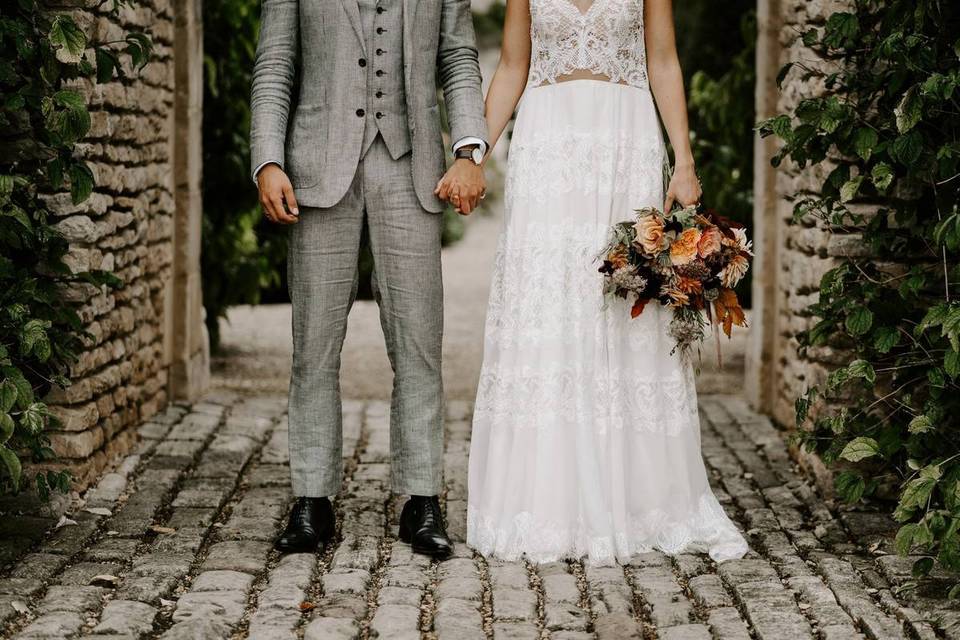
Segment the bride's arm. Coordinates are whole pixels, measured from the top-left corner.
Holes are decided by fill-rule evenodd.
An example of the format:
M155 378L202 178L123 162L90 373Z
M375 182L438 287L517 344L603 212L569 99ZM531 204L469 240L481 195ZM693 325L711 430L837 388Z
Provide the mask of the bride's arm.
M644 17L645 37L649 83L665 128L675 155L674 171L666 196L664 207L666 213L676 200L685 207L700 201L701 191L696 175L690 141L687 109L682 74L676 47L672 8L672 0L646 0Z
M488 132L490 139L490 150L492 150L512 116L526 85L530 60L530 17L528 0L507 0L506 13L500 59L488 91L485 103Z

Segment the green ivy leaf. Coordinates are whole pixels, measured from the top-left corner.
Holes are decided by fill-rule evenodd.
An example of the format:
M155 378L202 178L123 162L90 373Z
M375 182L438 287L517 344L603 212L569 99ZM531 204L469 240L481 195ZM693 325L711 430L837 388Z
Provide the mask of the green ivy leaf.
M129 33L126 38L127 46L126 50L134 67L140 69L148 63L152 54L152 41L146 34L140 33Z
M913 545L913 539L918 527L917 523L907 523L909 524L902 525L898 531L895 538L895 548L898 554L903 555L907 555Z
M910 167L919 159L923 149L922 138L920 134L914 130L900 136L893 142L892 149L893 154L901 164Z
M31 435L36 435L43 431L44 427L44 419L48 411L46 405L42 403L34 402L23 412L22 421L23 425Z
M78 204L84 201L89 197L93 190L94 184L94 178L92 172L85 163L80 162L71 164L69 172L72 202Z
M87 43L87 37L72 18L67 15L61 14L54 17L49 34L49 39L56 51L56 59L66 64L76 64L80 62Z
M19 487L22 471L22 466L20 461L15 452L0 444L0 459L3 462L12 484L16 491Z
M863 176L857 176L844 183L840 190L840 196L841 202L845 203L854 199L859 191L864 178Z
M12 409L17 399L17 388L13 381L9 379L4 379L0 385L0 412L6 413Z
M121 68L117 56L111 51L104 47L97 47L95 50L96 72L97 83L107 83L113 79L115 72L119 72Z
M894 173L891 166L884 162L878 162L873 168L871 172L871 180L878 191L882 193L888 189L892 182L894 177Z
M880 449L879 445L875 439L868 437L858 437L846 444L841 453L839 458L853 462L857 462L867 458L872 457L878 454Z
M918 415L911 420L908 426L908 431L912 434L918 434L925 433L933 429L933 424L929 417L925 415Z
M863 495L866 485L864 478L860 474L847 471L837 475L835 481L835 489L838 495L844 500L849 503L855 503L859 501Z
M898 130L901 134L906 133L915 127L922 117L921 102L917 92L916 85L905 92L899 103L894 110L896 126Z
M868 361L861 359L857 359L850 363L847 368L848 372L850 378L862 378L872 385L876 380L876 374L873 366Z
M878 143L878 134L873 128L867 127L861 127L856 130L854 141L854 147L858 156L867 162L871 158Z
M40 354L44 349L43 345L46 345L45 350L49 353L49 339L46 331L52 324L48 321L43 321L34 319L27 322L22 328L19 335L19 339L20 353L24 356L37 356L42 362L46 358L40 358Z
M848 12L835 12L828 18L825 29L824 39L824 43L831 48L839 48L850 44L856 37L859 32L859 19L856 14Z
M14 433L15 429L15 424L13 418L7 413L0 413L0 445L6 443Z
M952 349L947 350L944 357L944 369L951 378L956 378L960 373L960 353L957 351Z
M848 332L853 336L860 336L866 334L871 328L873 321L873 314L871 310L864 306L859 306L846 317L845 326Z
M56 108L50 111L48 119L48 126L54 131L68 144L78 141L84 137L89 132L91 125L90 115L83 97L73 91L65 90L56 92L52 97L51 102Z
M897 508L909 509L925 505L931 494L936 482L933 478L922 476L909 481L903 489Z
M11 366L7 366L2 369L2 374L8 378L17 388L17 399L15 406L20 409L26 409L34 400L34 395L33 390L29 382L17 368Z
M880 354L886 354L900 342L901 336L900 332L895 327L878 327L875 331L874 347Z
M942 324L946 319L950 311L950 305L946 303L939 303L928 309L926 314L919 324L916 330L918 336L928 329Z

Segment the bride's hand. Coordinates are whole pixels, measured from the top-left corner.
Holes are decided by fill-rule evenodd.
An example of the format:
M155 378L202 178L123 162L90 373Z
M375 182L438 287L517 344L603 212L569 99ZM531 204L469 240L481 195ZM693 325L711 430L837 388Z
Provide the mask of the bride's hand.
M684 164L675 167L667 191L663 212L668 213L677 201L684 207L699 204L703 192L693 164Z

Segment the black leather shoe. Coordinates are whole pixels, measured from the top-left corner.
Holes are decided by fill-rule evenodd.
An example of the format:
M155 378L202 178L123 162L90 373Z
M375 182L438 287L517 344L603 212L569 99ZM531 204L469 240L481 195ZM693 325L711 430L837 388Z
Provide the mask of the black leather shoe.
M412 496L403 507L400 519L399 536L401 541L411 544L413 552L441 559L449 556L453 550L453 545L446 532L438 497L434 496Z
M327 543L333 538L335 531L335 516L331 502L328 498L311 498L299 497L296 501L291 511L287 527L275 543L275 549L284 553L307 552L316 550L323 543Z

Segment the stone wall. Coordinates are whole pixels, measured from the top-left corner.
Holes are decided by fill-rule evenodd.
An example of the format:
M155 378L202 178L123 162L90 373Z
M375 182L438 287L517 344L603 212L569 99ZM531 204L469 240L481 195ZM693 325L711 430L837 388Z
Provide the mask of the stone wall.
M753 289L754 323L748 348L746 390L751 404L786 426L794 425L794 401L807 387L822 381L826 373L844 360L844 356L826 348L814 349L801 356L798 352L797 334L813 326L814 322L807 309L817 298L820 279L835 264L838 257L855 255L864 249L859 235L848 230L832 229L812 219L795 222L793 218L794 198L818 190L827 169L822 165L802 171L786 163L777 170L769 164L778 144L772 137L756 142L755 177L754 242L757 249ZM788 62L799 62L815 68L825 62L804 46L797 36L811 26L821 26L831 14L850 7L846 0L758 0L759 31L757 63L758 79L756 102L758 120L789 111L801 100L824 91L821 81L804 79L802 70L795 66L785 78L781 89L777 88L775 78L781 67Z
M182 248L188 239L199 247L199 162L190 162L184 139L176 139L174 131L200 129L189 106L200 62L199 47L180 46L187 40L199 41L199 24L194 3L174 0L141 0L134 8L124 7L118 20L100 11L92 2L72 11L91 39L102 42L121 40L128 31L147 31L156 46L153 60L139 72L106 84L84 83L78 87L89 99L93 129L79 148L95 174L97 186L89 200L75 207L66 193L47 197L59 220L55 225L72 244L66 263L75 271L102 269L112 271L124 283L118 288L76 285L65 294L77 306L91 338L71 372L72 386L52 391L48 399L63 425L50 436L58 457L57 466L71 469L81 489L111 461L131 448L136 432L134 426L156 414L175 396L190 397L206 386L206 345L199 306L199 251ZM191 142L199 148L199 135Z

